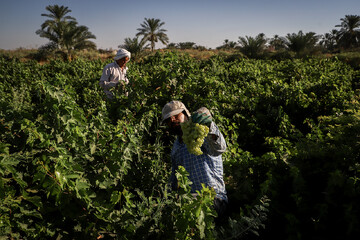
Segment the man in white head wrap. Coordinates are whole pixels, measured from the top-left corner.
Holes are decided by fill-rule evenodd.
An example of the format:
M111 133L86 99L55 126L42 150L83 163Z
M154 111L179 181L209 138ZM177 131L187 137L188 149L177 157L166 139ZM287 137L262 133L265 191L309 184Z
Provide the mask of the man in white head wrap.
M124 85L129 83L129 81L126 76L127 69L126 64L130 59L131 57L131 53L125 49L119 49L116 54L114 58L115 61L105 66L103 70L103 73L100 79L99 84L104 90L105 93L108 98L112 99L114 95L113 94L110 90L115 87L116 87L120 84Z

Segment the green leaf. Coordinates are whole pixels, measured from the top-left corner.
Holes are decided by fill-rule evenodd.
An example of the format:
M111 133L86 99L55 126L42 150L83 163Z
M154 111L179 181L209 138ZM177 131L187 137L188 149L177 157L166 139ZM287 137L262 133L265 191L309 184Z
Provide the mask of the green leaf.
M42 205L42 200L40 196L24 196L24 199L32 203L36 206L40 208L42 208L43 204Z
M91 143L90 146L90 153L93 155L95 153L96 149L96 144L95 143Z
M195 215L198 219L201 211L202 211L201 204L200 207L199 205L195 211Z
M113 191L111 195L111 196L110 200L112 204L116 204L121 201L121 192L117 191Z
M86 190L84 189L89 189L90 187L90 186L87 182L79 180L77 180L76 183L76 187L77 191Z

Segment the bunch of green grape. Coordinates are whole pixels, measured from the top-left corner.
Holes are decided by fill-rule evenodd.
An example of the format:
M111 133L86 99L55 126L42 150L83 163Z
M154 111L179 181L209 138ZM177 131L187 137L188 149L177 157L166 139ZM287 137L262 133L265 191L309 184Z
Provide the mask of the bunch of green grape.
M203 154L200 147L202 146L204 142L204 138L208 135L209 131L209 127L206 126L201 124L195 123L193 123L190 118L189 120L181 124L181 128L183 133L182 138L187 148L190 153L195 155L199 155Z

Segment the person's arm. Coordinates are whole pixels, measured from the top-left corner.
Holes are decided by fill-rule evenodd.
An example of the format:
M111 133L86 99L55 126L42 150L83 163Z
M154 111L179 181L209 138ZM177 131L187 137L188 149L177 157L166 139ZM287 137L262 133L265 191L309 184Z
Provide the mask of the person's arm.
M206 138L207 141L209 146L209 149L207 149L209 155L217 156L222 154L226 149L226 143L224 138L222 134L216 124L212 121L212 117L210 111L205 107L201 107L203 108L198 109L195 113L191 115L191 118L194 123L197 123L205 125L209 127L209 132L207 137Z
M211 122L208 135L206 138L207 141L209 145L209 155L213 155L216 156L220 155L226 151L227 145L226 147L226 142L224 137L217 126L214 122Z
M104 90L108 90L116 86L117 84L117 83L110 81L111 72L110 68L106 67L105 67L103 71L103 73L100 79L99 84Z
M129 84L129 78L128 80L127 75L128 67L126 67L124 71L124 80L125 84Z

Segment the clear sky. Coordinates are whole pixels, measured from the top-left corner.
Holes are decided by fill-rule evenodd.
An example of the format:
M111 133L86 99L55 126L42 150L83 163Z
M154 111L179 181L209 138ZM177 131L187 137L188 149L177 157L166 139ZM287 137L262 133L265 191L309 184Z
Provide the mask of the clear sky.
M335 25L340 24L345 15L360 15L360 0L245 0L153 0L20 0L0 0L0 49L37 48L49 41L38 36L35 32L47 18L40 15L47 12L45 6L56 4L66 6L72 11L67 15L75 17L79 25L84 25L88 27L90 32L96 36L95 42L98 48L107 49L115 49L124 42L127 37L134 38L144 18L157 18L164 22L163 28L167 30L169 41L173 43L186 42L193 42L197 45L204 46L208 48L215 48L223 44L225 39L237 42L239 37L250 36L254 37L260 33L264 33L267 38L271 38L276 34L280 36L285 36L289 33L298 33L301 29L304 33L311 32L323 34L335 29ZM157 43L155 48L162 48L162 44Z

